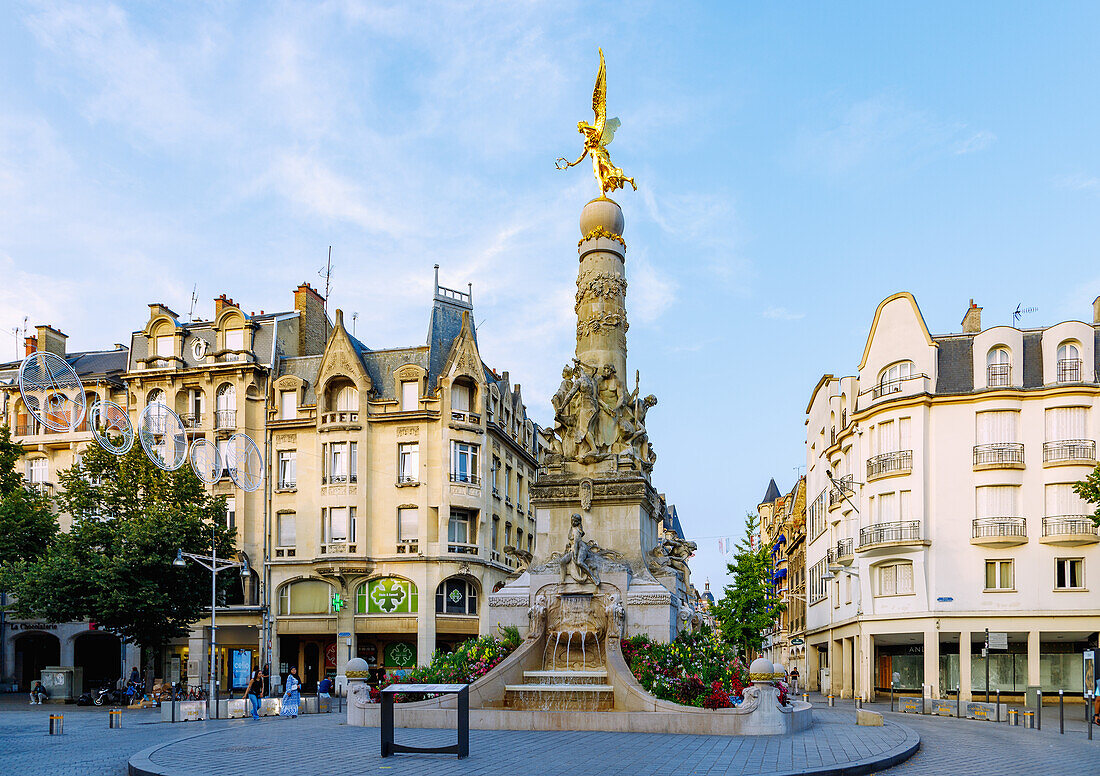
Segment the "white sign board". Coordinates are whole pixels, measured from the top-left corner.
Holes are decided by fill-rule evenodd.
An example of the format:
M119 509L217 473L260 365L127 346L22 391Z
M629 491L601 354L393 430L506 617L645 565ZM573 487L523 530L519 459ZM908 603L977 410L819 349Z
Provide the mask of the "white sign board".
M988 647L992 650L1008 650L1008 637L1006 632L990 632L988 635Z

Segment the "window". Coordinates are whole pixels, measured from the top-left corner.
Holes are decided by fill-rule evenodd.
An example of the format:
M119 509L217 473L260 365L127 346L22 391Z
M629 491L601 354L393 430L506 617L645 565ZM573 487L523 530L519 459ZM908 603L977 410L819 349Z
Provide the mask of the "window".
M814 604L824 600L827 596L825 582L822 578L825 572L825 568L826 560L823 558L812 566L808 571L809 587L808 595L810 604Z
M236 506L235 501L235 497L230 496L226 498L226 525L228 529L235 529Z
M517 508L522 512L524 509L524 494L523 483L524 481L523 476L517 473L516 480L516 498Z
M527 540L527 548L528 552L533 552L533 537L531 533L528 533Z
M1079 350L1076 344L1071 342L1064 342L1057 350L1057 382L1080 382L1082 378L1081 373L1081 363Z
M224 340L225 346L225 350L232 351L242 351L245 349L244 342L244 329L232 329L226 331ZM234 361L241 360L241 356L236 353L228 353L224 356L226 361Z
M499 527L500 519L498 516L494 516L492 521L491 534L491 549L495 551L500 551L499 536Z
M900 563L885 564L877 567L878 589L878 596L887 596L909 594L913 592L913 575L911 562L898 562Z
M504 495L506 503L511 503L512 499L512 482L513 480L512 467L507 465L505 469L504 491Z
M161 389L154 389L149 392L147 398L147 404L166 404L165 392Z
M229 466L228 458L229 452L229 439L217 439L218 460L221 468L219 478L228 476Z
M1084 587L1083 576L1083 559L1056 559L1056 576L1055 585L1056 589L1080 589Z
M505 522L505 546L513 546L512 539L512 522Z
M1055 441L1082 440L1087 439L1087 407L1065 407L1045 410L1045 425L1046 441L1051 442Z
M358 391L355 386L350 384L341 386L336 392L335 403L335 411L354 411L359 409L359 402Z
M29 482L34 483L44 483L48 481L48 463L47 458L39 458L29 459L26 463L26 477Z
M455 441L452 441L451 472L451 481L478 484L478 445Z
M985 590L1014 590L1014 572L1012 560L987 560L985 564Z
M987 355L987 386L992 387L1002 387L1011 385L1009 351L1004 347L999 346L990 350Z
M457 381L452 385L451 394L451 406L452 412L468 413L472 410L474 389L470 384L464 381Z
M355 527L356 507L332 507L323 510L323 535L325 543L355 542Z
M298 397L297 390L286 390L280 391L279 400L280 420L293 420L297 418L297 399Z
M279 513L277 516L277 547L286 548L292 548L296 546L296 530L295 513Z
M436 600L436 613L472 615L477 615L477 594L476 587L471 583L465 580L452 578L444 581L437 587Z
M328 583L317 580L303 580L284 585L279 592L279 614L283 615L314 614L327 614L332 613L332 587Z
M1017 429L1019 413L1014 411L989 411L976 413L976 441L978 445L987 444L1010 443L1017 443Z
M326 458L327 476L327 481L331 483L357 482L357 442L341 442L328 444L328 453Z
M296 487L296 451L278 451L278 478L279 488L283 489L287 489Z
M199 389L190 389L188 399L188 408L193 417L193 421L194 425L199 425L204 414L205 410L205 397L203 391Z
M463 510L451 510L448 525L448 552L476 554L476 529L473 524L473 517L470 513Z
M1074 490L1074 483L1062 483L1060 484L1049 484L1045 486L1045 516L1050 517L1082 516L1087 518L1093 510Z
M399 465L398 480L400 483L419 482L419 447L418 443L403 443L399 445Z
M398 509L398 540L401 542L415 542L418 538L418 509L415 507L402 507Z
M230 383L223 383L216 392L216 414L215 418L216 428L235 428L236 397L235 386Z
M812 541L822 534L825 529L826 513L826 491L824 488L817 497L811 504L809 510L808 521L810 532L810 540Z
M419 409L419 381L403 381L401 384L401 411L415 411Z
M875 398L885 395L902 391L904 381L912 377L913 365L909 360L891 365L881 373L875 393Z
M976 518L1013 517L1019 516L1018 503L1019 486L994 485L996 486L980 486L976 488Z
M155 349L155 355L162 358L169 357L174 355L174 350L173 335L169 334L167 335L160 335L156 336L154 345Z
M493 495L499 497L499 474L501 463L500 459L496 456L493 456L491 462L491 483Z

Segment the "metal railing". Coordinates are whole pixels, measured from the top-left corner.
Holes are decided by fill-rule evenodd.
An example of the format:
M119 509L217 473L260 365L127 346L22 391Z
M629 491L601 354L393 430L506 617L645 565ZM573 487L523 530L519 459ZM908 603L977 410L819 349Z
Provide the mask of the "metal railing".
M479 550L478 545L470 543L464 543L452 542L448 544L448 553L477 555Z
M296 488L296 479L280 479L278 483L278 489L283 490L292 489Z
M321 420L322 425L345 423L354 423L358 422L358 418L359 412L351 410L340 410L336 411L323 413Z
M1080 382L1082 378L1082 361L1079 359L1062 359L1057 362L1056 373L1057 382Z
M869 458L867 462L867 478L883 475L888 473L909 471L912 467L912 450L904 450L880 454Z
M894 542L911 541L921 541L920 528L920 521L915 520L911 521L901 521L875 524L861 529L859 547L863 548L877 544Z
M15 425L15 436L27 436L34 435L38 432L35 426L24 424L24 425Z
M996 538L1003 537L1007 538L1016 537L1026 539L1027 535L1025 517L995 517L975 518L972 522L972 538Z
M480 484L480 478L474 473L452 471L450 474L450 481L456 483L462 483L476 485Z
M1024 464L1024 444L1004 442L1002 443L990 443L975 445L973 449L973 465L1005 465Z
M1044 517L1042 523L1042 537L1061 535L1096 536L1098 533L1098 528L1089 515L1064 515Z
M1002 363L990 364L987 367L987 387L1006 387L1011 385L1011 368L1010 364Z
M1095 461L1096 443L1092 440L1079 440L1065 440L1045 442L1043 446L1043 463L1072 460Z
M180 416L182 422L185 428L197 428L201 427L202 421L202 415L194 413L185 413Z
M479 425L481 418L480 414L472 412L452 411L451 415L453 420L462 422L466 422Z
M24 483L28 490L36 492L42 495L52 497L54 493L54 484L49 482L41 481L28 481Z
M849 557L853 556L853 538L846 538L838 541L836 547L836 554L838 558Z
M903 389L903 379L896 379L894 380L884 381L874 386L872 394L874 400L883 396L895 393L900 393Z
M236 410L228 409L220 409L215 411L215 429L231 429L236 428Z

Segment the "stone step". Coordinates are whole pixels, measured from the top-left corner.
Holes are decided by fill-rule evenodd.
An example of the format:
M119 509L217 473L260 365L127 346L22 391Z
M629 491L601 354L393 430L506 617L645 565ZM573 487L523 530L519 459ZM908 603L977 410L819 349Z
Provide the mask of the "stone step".
M505 685L506 692L531 693L589 693L596 692L600 693L613 692L613 686L605 684L585 684L533 684Z

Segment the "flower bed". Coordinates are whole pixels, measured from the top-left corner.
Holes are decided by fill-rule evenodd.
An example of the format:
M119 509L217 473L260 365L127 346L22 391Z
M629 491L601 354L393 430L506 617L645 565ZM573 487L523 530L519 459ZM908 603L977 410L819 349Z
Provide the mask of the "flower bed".
M418 666L402 677L388 672L379 688L372 690L372 696L380 696L379 689L392 684L459 684L472 683L486 674L519 646L520 638L517 628L501 629L501 637L483 636L463 642L452 652L436 651L428 665ZM429 695L399 695L395 700L407 702L435 696Z
M672 643L655 643L642 634L620 642L623 655L635 677L648 692L659 698L684 705L709 708L728 708L741 702L744 687L748 684L748 673L731 646L719 640L712 631L704 629L692 634L683 633Z

